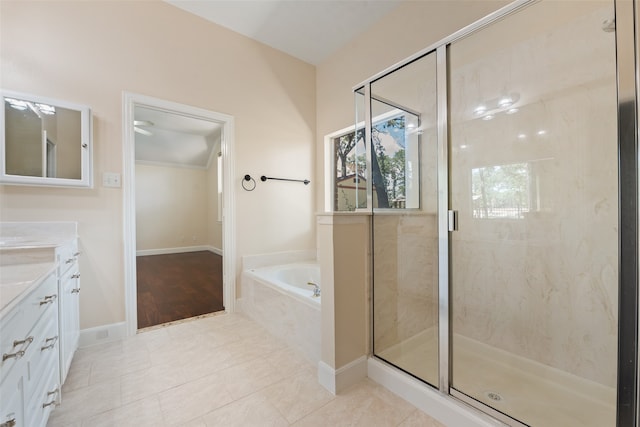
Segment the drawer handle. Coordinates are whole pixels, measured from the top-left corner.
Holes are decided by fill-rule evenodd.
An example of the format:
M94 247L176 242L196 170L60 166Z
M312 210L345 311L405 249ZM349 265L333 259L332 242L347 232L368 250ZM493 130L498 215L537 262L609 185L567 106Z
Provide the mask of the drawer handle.
M58 336L54 336L56 337L48 338L45 341L45 343L50 343L49 345L43 346L41 347L41 351L52 349L55 345L58 339Z
M0 423L0 427L12 427L16 426L16 419L14 418L11 419L1 424Z
M71 293L79 293L80 291L80 287L76 288L75 288L71 290Z
M54 295L45 296L43 300L43 301L40 302L40 305L49 304L47 303L52 303L56 300L57 296L57 294L52 294Z
M18 346L27 343L31 344L29 343L33 342L34 337L32 336L30 336L25 339L21 340L14 340L13 345L13 347L17 347Z
M21 358L25 355L27 350L33 341L33 336L29 336L29 337L23 340L16 340L13 342L13 346L16 347L20 345L27 344L26 347L21 350L14 353L4 353L2 357L2 363L8 359L15 358L16 360Z
M81 278L80 277L80 273L75 273L77 274L74 274L70 277L73 279Z
M80 251L76 252L71 256L75 257L79 256L81 253Z
M49 406L55 405L57 403L57 399L54 397L50 402L44 403L43 402L42 408L46 408ZM53 396L57 395L59 391L59 387L56 387L54 390L47 392L47 398L51 396Z
M24 350L19 350L21 351L17 351L14 353L6 353L2 355L2 360L3 362L8 359L20 359L23 355L24 357Z
M7 353L3 354L2 360L3 362L11 358L19 359L24 356L25 352L26 351L22 350L14 353Z

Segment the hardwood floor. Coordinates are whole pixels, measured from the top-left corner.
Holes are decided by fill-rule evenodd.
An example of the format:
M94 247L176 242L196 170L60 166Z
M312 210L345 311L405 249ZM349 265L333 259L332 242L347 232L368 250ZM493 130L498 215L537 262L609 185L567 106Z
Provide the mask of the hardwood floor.
M143 328L210 313L224 310L223 302L222 257L209 251L161 255L137 256L137 306L138 328Z

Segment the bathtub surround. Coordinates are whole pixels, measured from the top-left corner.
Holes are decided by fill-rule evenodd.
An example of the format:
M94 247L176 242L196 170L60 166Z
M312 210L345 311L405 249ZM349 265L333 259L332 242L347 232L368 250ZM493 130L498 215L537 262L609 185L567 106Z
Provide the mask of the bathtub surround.
M320 360L321 348L321 299L313 297L313 290L311 286L306 286L307 281L321 284L318 267L315 258L315 251L295 251L272 254L247 256L243 258L243 265L252 268L244 268L240 282L241 297L237 301L237 310L258 323L273 335L299 351L315 365ZM283 280L278 276L291 269L299 270L295 280Z

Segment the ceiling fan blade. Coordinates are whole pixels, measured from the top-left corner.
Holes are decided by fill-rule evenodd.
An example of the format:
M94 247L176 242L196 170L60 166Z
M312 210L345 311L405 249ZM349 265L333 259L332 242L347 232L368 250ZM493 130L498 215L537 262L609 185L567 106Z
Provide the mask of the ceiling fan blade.
M153 133L147 130L139 128L134 126L134 132L136 132L146 136L152 136L153 134Z

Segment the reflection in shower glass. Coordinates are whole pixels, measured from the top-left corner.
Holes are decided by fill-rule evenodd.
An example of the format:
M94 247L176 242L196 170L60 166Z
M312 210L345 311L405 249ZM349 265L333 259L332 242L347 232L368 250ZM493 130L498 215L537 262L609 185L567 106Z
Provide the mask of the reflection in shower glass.
M373 351L376 356L422 380L433 385L438 386L438 303L437 282L438 274L437 203L436 85L435 54L429 54L371 84L371 165L373 210L372 221L373 261Z
M517 219L522 218L530 211L530 195L529 185L530 175L528 163L517 163L505 165L487 166L472 169L471 174L473 209L473 218L513 218Z
M528 425L550 427L598 427L615 425L618 280L618 197L615 34L603 31L602 22L614 16L613 1L563 2L542 0L452 44L449 49L450 165L451 208L458 211L458 229L450 234L452 394L475 405L481 403Z

